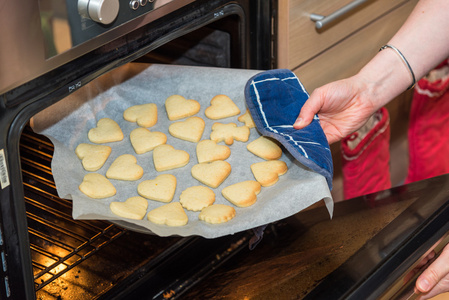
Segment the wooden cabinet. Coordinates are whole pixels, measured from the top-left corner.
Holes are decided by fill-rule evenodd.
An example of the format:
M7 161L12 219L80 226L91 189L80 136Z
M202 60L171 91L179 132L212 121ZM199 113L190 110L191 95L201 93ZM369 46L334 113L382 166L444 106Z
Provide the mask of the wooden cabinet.
M311 13L327 15L350 3L351 0L328 1L324 0L279 0L279 9L278 40L277 55L279 68L287 68L293 70L309 91L328 82L353 75L376 54L380 47L386 43L400 27L417 2L417 0L375 0L369 1L320 30L315 28L315 23L309 19Z
M326 16L340 8L352 2L352 0L338 0L334 1L318 0L279 0L278 4L279 18L277 29L278 34L277 47L277 67L290 69L295 73L310 94L314 89L327 83L354 75L376 54L381 46L386 44L403 23L419 0L369 0L322 29L315 29L315 23L309 18L312 13ZM400 183L406 176L408 160L407 153L407 131L409 108L412 93L408 91L386 106L390 113L391 133L390 148L391 158L391 176L393 185ZM333 196L336 201L342 200L342 183L340 153L339 144L332 146L335 171Z

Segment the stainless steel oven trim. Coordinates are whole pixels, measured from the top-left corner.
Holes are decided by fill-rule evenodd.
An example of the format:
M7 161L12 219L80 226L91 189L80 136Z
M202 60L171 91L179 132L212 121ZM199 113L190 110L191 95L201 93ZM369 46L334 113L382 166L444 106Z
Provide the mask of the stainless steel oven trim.
M81 56L113 40L121 37L133 31L138 28L150 23L178 10L183 7L194 2L196 0L176 0L161 6L156 9L108 31L88 41L78 45L65 52L45 60L44 55L35 58L32 64L28 64L19 75L15 76L14 80L6 84L0 81L0 95L39 76ZM43 53L43 43L41 39L35 38L24 39L26 40L19 43L20 35L14 36L15 31L6 31L3 33L13 37L13 41L24 46L15 50L22 54L18 55L11 55L6 51L0 52L0 61L4 61L9 60L8 64L21 64L19 60L23 60L25 55L29 53L32 48L33 52ZM32 25L40 28L37 18L29 18ZM37 1L32 3L27 3L33 6L36 11L40 11L37 7ZM28 16L19 15L23 20Z

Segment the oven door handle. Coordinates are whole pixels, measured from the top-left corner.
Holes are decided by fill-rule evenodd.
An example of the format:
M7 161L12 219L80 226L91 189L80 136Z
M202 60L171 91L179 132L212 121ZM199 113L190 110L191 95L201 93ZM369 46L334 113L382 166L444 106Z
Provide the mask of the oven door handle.
M354 0L352 2L337 10L327 16L319 15L321 14L316 14L314 13L310 14L310 19L315 22L315 25L316 29L321 29L336 20L348 14L353 11L358 7L366 2L370 1L372 0Z

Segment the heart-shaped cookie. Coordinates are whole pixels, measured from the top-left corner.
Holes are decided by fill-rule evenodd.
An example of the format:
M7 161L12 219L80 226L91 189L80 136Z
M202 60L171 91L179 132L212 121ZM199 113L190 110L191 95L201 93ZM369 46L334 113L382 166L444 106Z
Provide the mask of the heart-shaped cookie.
M173 121L192 116L199 112L200 108L200 105L198 101L191 99L186 99L182 96L178 95L173 95L168 97L165 102L165 106L167 114L169 120Z
M130 140L133 147L137 155L138 154L142 154L148 152L152 150L156 147L160 145L165 144L167 140L167 136L164 133L155 131L151 131L146 128L140 127L131 131L130 136Z
M143 168L137 164L137 159L133 155L127 154L123 154L115 159L109 168L106 173L106 177L112 179L120 180L133 181L140 179L143 175Z
M82 164L84 169L91 172L99 170L104 164L108 158L112 150L111 146L100 145L96 145L81 143L76 147L75 152L78 158L82 160Z
M176 177L170 174L161 174L154 179L142 181L137 188L138 194L148 199L167 203L172 201L176 189L177 181Z
M147 216L148 220L156 224L171 226L182 226L188 224L188 217L184 210L182 206L179 202L171 202L173 203L166 204L150 211Z
M110 210L116 215L124 218L140 220L145 216L148 206L148 201L144 198L137 196L128 198L125 202L114 202L116 201L110 203Z
M205 123L203 119L199 117L191 117L186 120L173 123L169 127L169 133L174 137L184 140L197 143L201 138L205 127Z
M255 178L261 185L265 187L270 186L274 184L279 180L279 176L283 175L287 172L288 168L284 161L276 160L271 160L267 161L259 162L251 165L251 170Z
M228 162L224 161L216 161L209 163L201 163L193 166L191 170L192 177L193 177L202 183L211 187L216 188L228 177L231 172L231 166Z
M242 126L238 127L235 123L230 123L226 124L220 123L214 123L212 126L212 131L210 135L210 139L218 143L219 142L224 141L228 145L232 145L235 140L239 141L244 142L248 141L250 133L250 129L246 126Z
M85 175L82 182L79 186L79 190L89 197L96 199L101 199L111 197L116 194L116 189L108 179L102 175L97 173L90 173Z
M256 202L257 198L257 194L259 194L261 190L261 185L259 182L251 180L241 182L225 187L222 191L222 195L229 201L235 205L239 207L247 207L252 205Z
M180 198L180 202L183 207L188 210L193 211L199 211L208 206L212 205L215 201L215 194L210 188L203 186L193 186L186 189L181 193Z
M232 219L236 214L236 213L235 209L231 206L223 204L214 204L212 205L204 208L199 215L199 219L212 224L217 224L226 222Z
M208 118L213 120L225 118L233 116L240 114L240 110L234 102L228 96L224 95L218 95L213 97L211 101L210 106L205 109L205 114Z
M203 140L198 143L196 149L197 158L199 163L210 162L218 160L224 160L228 158L231 154L231 150L227 146L223 145L217 145L216 141L208 140Z
M266 160L274 160L279 159L282 155L282 150L275 140L267 137L261 136L248 144L247 147L248 151Z
M91 142L99 144L100 143L106 143L119 141L123 140L124 136L122 131L119 125L113 120L109 118L101 118L97 123L97 127L90 129L88 133L88 138Z
M153 151L153 158L155 169L160 172L173 169L182 167L186 165L189 161L190 156L186 151L174 149L174 147L168 144L164 144L156 147Z
M157 114L157 108L156 104L152 103L148 103L146 104L136 105L128 108L124 111L123 116L126 121L132 122L136 122L139 126L144 127L151 127L156 124L158 119Z

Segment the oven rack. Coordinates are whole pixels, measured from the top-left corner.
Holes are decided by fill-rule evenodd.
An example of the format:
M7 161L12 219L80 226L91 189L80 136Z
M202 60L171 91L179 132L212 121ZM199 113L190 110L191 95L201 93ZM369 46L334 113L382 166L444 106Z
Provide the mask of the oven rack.
M34 134L28 126L21 137L20 149L25 200L27 211L27 218L31 253L33 265L33 272L35 283L35 291L39 290L75 267L124 234L127 230L105 221L87 221L73 220L71 216L72 206L71 200L58 198L52 175L50 165L54 146L45 137Z
M188 290L207 277L215 270L242 250L248 247L248 241L253 235L251 230L215 239L208 239L197 237L161 237L135 232L107 221L97 220L74 220L71 215L72 209L72 201L58 197L51 170L51 162L54 148L52 143L44 136L34 133L30 127L26 126L21 136L20 145L20 152L27 221L35 291L38 299L127 299L131 298L178 299Z

